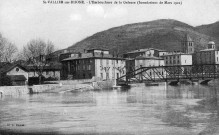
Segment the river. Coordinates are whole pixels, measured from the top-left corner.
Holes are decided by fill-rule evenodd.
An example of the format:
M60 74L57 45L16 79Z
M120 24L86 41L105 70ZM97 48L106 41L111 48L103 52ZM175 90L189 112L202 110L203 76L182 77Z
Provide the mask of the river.
M219 135L219 84L217 80L207 85L201 85L197 84L193 85L189 85L169 86L163 83L158 86L148 86L140 85L127 90L116 90L84 91L57 93L44 93L29 95L15 96L17 97L6 96L0 97L0 135L6 133L17 133L54 134L79 134L128 135L143 135L212 135Z

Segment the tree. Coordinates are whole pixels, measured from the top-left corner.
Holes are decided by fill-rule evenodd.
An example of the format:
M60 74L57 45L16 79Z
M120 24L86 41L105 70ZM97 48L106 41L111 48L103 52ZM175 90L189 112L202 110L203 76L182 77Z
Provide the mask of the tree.
M23 55L25 58L29 63L28 67L29 66L32 66L34 70L38 75L39 79L39 83L43 82L42 81L43 72L46 66L50 66L51 63L45 57L54 51L54 45L51 41L45 42L44 40L40 39L33 39L32 41L31 39L23 49Z
M15 59L15 55L18 50L16 46L8 40L6 38L2 37L1 32L0 34L0 61L7 62L11 62Z

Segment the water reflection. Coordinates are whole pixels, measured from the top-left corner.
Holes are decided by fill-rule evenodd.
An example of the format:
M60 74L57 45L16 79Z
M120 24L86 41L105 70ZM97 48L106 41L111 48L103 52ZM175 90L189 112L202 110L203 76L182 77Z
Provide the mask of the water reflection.
M219 84L214 82L208 86L197 85L191 85L169 86L165 84L161 84L160 86L152 86L148 87L142 86L138 87L134 87L129 90L125 91L112 90L104 91L69 92L63 93L45 93L14 97L4 97L0 98L0 129L18 132L35 132L39 131L42 133L52 132L58 134L76 134L80 133L95 134L159 134L173 135L177 134L188 135L204 134L208 133L217 134L219 126L218 93Z

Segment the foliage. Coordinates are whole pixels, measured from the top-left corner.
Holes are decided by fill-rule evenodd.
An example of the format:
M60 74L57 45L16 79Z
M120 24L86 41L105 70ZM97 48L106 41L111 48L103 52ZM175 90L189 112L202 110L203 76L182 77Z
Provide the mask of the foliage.
M170 51L176 51L181 50L181 42L186 33L194 40L195 47L197 50L204 49L209 40L209 36L203 34L197 31L194 27L178 21L169 19L165 19L161 20L157 20L149 22L130 24L122 26L109 29L95 34L67 48L77 52L83 52L84 49L100 48L101 49L108 49L112 52L117 52L120 54L128 52L133 50L145 48L153 48L164 49ZM214 31L218 31L218 29L211 29Z
M14 61L16 57L15 58L16 53L18 50L16 46L7 39L2 36L0 32L0 62L10 62Z
M29 65L27 66L31 66L33 67L35 72L38 74L39 78L39 83L41 83L41 79L43 75L42 74L46 66L49 66L51 63L47 60L46 56L53 52L54 50L54 44L50 41L45 42L44 40L40 39L33 39L32 41L31 39L23 49L23 55L25 59L29 62Z
M0 77L2 78L0 79L1 83L0 84L3 86L12 86L12 79L11 81L10 77L4 75Z

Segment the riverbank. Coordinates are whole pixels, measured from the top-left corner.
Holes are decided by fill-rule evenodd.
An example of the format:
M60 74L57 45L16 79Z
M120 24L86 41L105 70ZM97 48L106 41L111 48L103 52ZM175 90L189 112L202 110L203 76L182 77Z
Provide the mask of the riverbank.
M42 85L24 86L4 86L0 87L0 95L3 96L9 95L10 96L17 95L32 94L36 93L51 92L62 92L69 91L84 90L88 90L93 89L92 84L73 84L69 85L55 84L42 84Z
M9 95L19 95L30 94L48 92L57 93L61 93L69 91L82 91L98 89L98 90L103 89L112 89L112 88L115 84L115 80L99 81L94 81L90 79L85 79L87 80L82 79L84 80L70 80L54 81L46 82L47 84L36 85L30 86L24 85L26 86L1 86L0 89L0 96Z

